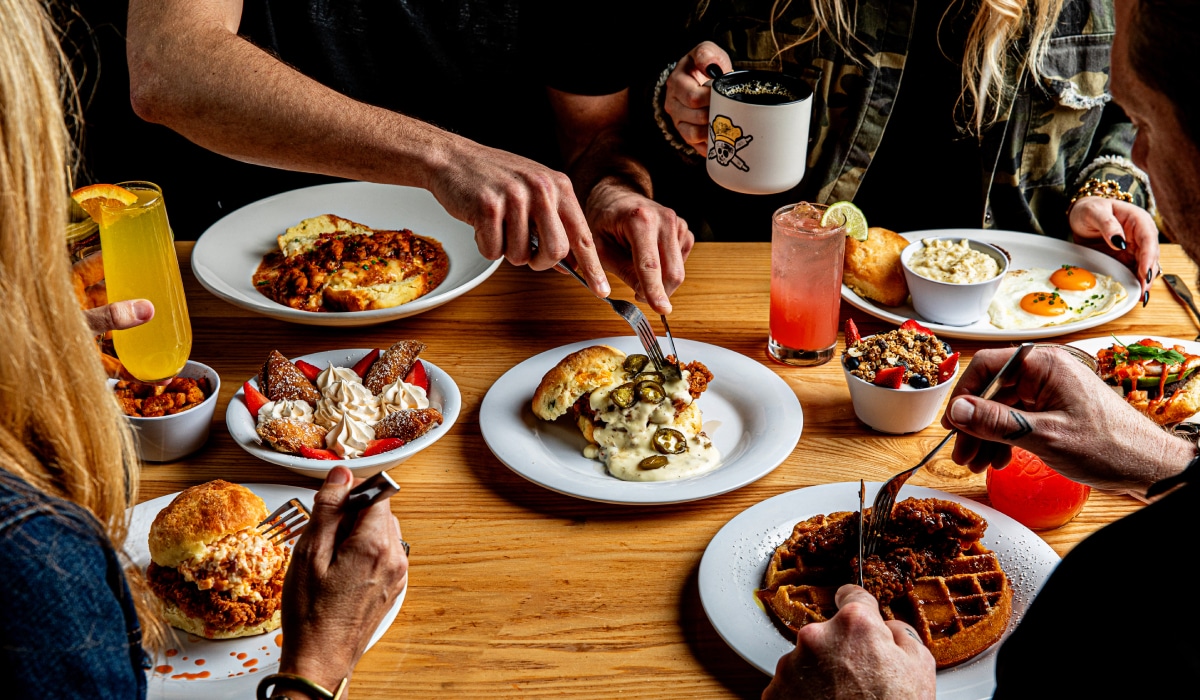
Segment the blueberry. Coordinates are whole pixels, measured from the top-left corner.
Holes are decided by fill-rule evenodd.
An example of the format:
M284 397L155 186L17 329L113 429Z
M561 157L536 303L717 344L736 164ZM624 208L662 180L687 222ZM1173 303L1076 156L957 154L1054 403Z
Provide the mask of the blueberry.
M846 368L852 371L857 368L861 364L859 359L851 356L847 356L844 363Z
M930 384L929 380L922 375L918 374L913 374L909 381L909 385L915 389L929 388Z
M948 356L953 353L952 352L950 345L946 342L942 340L941 344L945 354Z

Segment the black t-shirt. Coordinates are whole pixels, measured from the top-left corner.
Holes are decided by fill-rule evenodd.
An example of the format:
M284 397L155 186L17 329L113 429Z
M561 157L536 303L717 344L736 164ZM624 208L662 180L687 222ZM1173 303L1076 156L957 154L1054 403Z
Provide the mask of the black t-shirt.
M880 145L853 200L871 223L902 232L931 228L929 207L936 207L937 227L977 228L983 225L982 169L978 141L955 126L954 111L961 91L963 50L972 15L958 11L962 4L959 0L918 1L909 48L901 82ZM948 7L952 9L943 23L942 18Z
M644 42L635 42L628 51L613 51L614 28L631 17L623 2L595 9L590 22L574 22L551 0L338 0L245 0L239 34L314 79L358 100L413 116L476 141L561 167L546 86L578 94L608 94L624 88ZM145 179L162 185L177 238L194 240L213 222L237 208L271 194L335 179L245 164L205 150L167 128L141 121L131 110L124 42L126 3L78 3L69 11L67 46L84 91L83 169L77 179L80 184Z
M997 656L997 698L1037 698L1175 697L1195 692L1200 678L1200 611L1192 597L1195 591L1191 556L1200 537L1197 515L1200 510L1200 486L1193 477L1189 483L1157 502L1103 528L1076 546L1059 564Z

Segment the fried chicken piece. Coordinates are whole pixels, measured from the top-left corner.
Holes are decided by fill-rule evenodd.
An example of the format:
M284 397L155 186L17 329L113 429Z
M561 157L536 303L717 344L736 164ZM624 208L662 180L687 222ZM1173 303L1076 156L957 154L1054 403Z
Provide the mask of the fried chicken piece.
M384 387L406 376L418 358L419 354L426 348L426 344L413 340L402 340L392 345L372 364L363 381L364 385L375 395L380 394Z
M272 350L262 369L258 378L259 384L267 398L272 401L289 400L303 400L315 405L320 398L320 392L296 366L276 350Z
M376 439L391 438L399 438L407 443L412 441L429 431L435 426L442 423L443 418L441 412L434 408L425 409L407 409L395 412L390 414L376 424L374 428Z
M273 448L280 452L295 454L300 452L300 447L304 446L314 449L321 449L325 447L325 438L327 430L321 426L314 423L308 423L289 418L281 418L265 421L255 429L257 434Z

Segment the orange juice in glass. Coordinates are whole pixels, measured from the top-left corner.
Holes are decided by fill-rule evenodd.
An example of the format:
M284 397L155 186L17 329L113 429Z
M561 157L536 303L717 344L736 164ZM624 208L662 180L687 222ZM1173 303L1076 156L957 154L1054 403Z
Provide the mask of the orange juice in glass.
M138 195L135 203L121 207L102 207L100 234L107 293L110 302L144 298L153 302L155 312L152 321L135 328L113 332L113 344L118 357L130 374L142 381L151 382L172 379L184 366L189 356L192 342L190 323L180 272L161 188L150 182L125 182L118 185Z
M774 213L772 221L772 267L770 297L769 355L777 361L791 365L807 366L823 364L832 358L837 341L842 276L846 229L844 217L834 213L830 217L837 220L828 225L821 224L827 206L802 202L782 207Z

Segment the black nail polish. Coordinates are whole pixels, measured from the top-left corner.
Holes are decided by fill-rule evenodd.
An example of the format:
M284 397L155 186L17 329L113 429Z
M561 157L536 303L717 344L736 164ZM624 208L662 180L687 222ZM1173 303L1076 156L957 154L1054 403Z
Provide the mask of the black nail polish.
M1147 271L1146 280L1147 285L1153 282L1154 276L1154 268L1152 265Z
M1113 246L1119 250L1125 250L1127 247L1125 240L1122 236L1118 235L1113 235L1110 240Z
M710 77L714 79L721 77L724 73L720 66L716 64L709 64L705 69L705 73Z
M1150 295L1150 291L1146 290L1143 295L1143 299L1142 303L1143 309L1148 303Z

